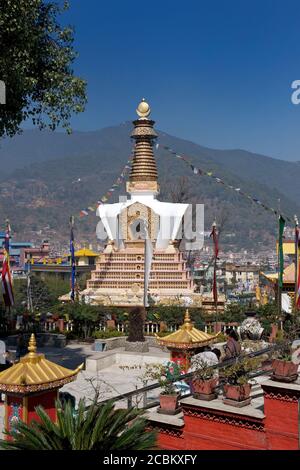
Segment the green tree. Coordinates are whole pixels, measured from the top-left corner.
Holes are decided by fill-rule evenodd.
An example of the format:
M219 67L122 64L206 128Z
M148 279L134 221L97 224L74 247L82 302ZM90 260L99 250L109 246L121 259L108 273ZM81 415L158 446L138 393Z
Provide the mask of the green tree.
M44 309L50 309L55 301L54 297L51 293L45 282L39 277L33 274L30 278L31 295L32 301L33 311L38 312ZM27 281L21 280L15 288L15 304L17 309L19 305L24 307L21 308L26 309L27 303Z
M147 312L147 320L156 322L163 321L170 325L176 323L180 325L183 323L186 307L178 306L174 305L172 306L160 306L150 307ZM190 315L192 320L195 324L196 328L203 328L205 324L205 320L206 318L209 322L212 319L210 314L205 318L205 314L203 312L200 308L189 308Z
M144 325L145 317L146 313L144 308L140 307L135 307L130 311L129 316L129 332L128 336L127 341L132 342L143 342L145 341L144 332Z
M20 126L22 122L28 118L32 119L32 123L42 129L46 127L53 130L60 126L70 131L70 118L73 113L83 112L86 101L85 91L86 87L85 81L75 76L72 67L76 54L73 48L73 29L69 26L62 27L58 21L58 16L69 7L68 2L57 2L41 0L2 0L0 11L0 42L1 46L0 67L0 79L6 83L6 105L0 106L0 137L5 135L12 136L21 131Z
M269 320L270 322L274 322L279 319L278 318L278 308L276 302L270 302L265 305L260 306L257 310L257 313L260 318Z
M245 311L248 310L246 306L238 302L235 302L228 305L223 313L219 314L218 317L219 321L230 322L240 322L246 318L245 315Z
M36 412L41 422L34 421L28 425L19 421L9 435L14 439L10 441L0 441L0 448L8 450L97 450L106 451L144 450L152 448L155 444L155 432L146 432L146 421L138 415L142 412L135 410L114 409L114 405L111 401L103 405L97 405L96 401L86 410L85 400L81 399L76 413L69 401L63 407L59 401L56 405L57 415L57 424L52 422L48 415L42 407L37 407Z
M48 275L43 278L43 280L49 291L53 299L53 302L57 302L58 304L58 298L63 295L70 290L70 280L63 279L62 280L60 276L54 276Z
M53 313L57 313L64 316L69 319L73 321L73 333L78 336L85 339L92 336L93 331L94 332L100 321L106 318L105 314L105 310L99 306L94 306L90 305L80 302L69 302L71 303L55 305L52 309Z

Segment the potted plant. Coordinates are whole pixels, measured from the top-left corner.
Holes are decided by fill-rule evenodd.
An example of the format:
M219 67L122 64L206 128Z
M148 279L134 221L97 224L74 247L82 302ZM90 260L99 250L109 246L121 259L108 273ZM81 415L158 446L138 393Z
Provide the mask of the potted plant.
M197 359L195 358L192 362L193 371L192 384L193 397L198 399L205 400L209 401L217 397L215 390L218 384L218 372L210 366L202 359Z
M251 385L249 382L249 375L252 370L256 367L258 362L255 359L241 358L232 365L225 368L223 372L223 375L226 380L223 388L225 399L222 401L227 404L239 407L248 405L251 400L250 395L251 389Z
M280 339L277 343L279 347L279 350L275 359L273 359L272 366L273 373L271 377L273 380L283 382L293 382L297 380L298 376L298 364L295 364L292 360L292 352L290 343L286 340Z
M181 374L182 370L181 366L174 362L169 362L166 364L148 364L146 367L146 371L143 377L143 381L151 380L156 381L160 384L161 392L159 397L160 403L160 407L158 412L164 414L170 414L170 415L178 413L180 410L178 402L180 395L174 383L174 381L178 380Z

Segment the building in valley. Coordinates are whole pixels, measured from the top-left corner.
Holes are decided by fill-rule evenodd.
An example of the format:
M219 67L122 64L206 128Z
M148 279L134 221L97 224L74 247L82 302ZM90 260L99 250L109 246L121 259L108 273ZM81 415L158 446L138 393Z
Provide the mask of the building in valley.
M225 263L223 267L225 278L226 292L234 290L245 292L255 292L256 285L259 285L260 267L261 266L248 263L244 265L231 263Z

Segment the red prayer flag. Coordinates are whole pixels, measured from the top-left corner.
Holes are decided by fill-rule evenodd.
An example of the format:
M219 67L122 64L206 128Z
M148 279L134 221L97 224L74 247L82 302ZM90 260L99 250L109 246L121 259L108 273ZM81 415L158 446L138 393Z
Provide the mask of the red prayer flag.
M219 250L218 243L218 238L216 228L216 224L214 223L212 227L212 231L210 235L213 239L214 245L214 255L215 259L214 266L213 287L213 295L215 304L217 305L218 296L217 287L217 283L216 274L217 264L216 264L218 257Z

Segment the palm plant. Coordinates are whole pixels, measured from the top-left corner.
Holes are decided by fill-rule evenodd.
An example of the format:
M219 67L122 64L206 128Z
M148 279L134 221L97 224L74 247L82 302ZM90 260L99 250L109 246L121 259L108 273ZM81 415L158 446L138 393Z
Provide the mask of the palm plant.
M28 425L20 421L14 425L14 429L7 434L12 440L8 441L0 440L0 448L8 450L99 450L103 451L122 450L142 450L154 448L156 437L153 431L146 432L146 421L140 416L141 410L114 409L114 403L111 401L97 406L96 399L88 409L84 399L80 399L77 412L69 401L63 406L59 400L56 404L57 423L53 423L43 407L36 407L36 412L41 422L33 421Z

